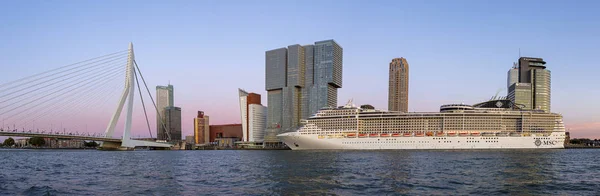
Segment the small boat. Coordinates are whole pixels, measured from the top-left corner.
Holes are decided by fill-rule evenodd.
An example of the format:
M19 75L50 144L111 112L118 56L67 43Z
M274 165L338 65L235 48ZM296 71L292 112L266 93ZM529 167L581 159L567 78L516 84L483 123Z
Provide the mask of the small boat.
M421 132L418 133L414 136L418 137L422 137L425 135Z
M429 136L433 136L433 132L427 132L426 135Z
M366 137L366 134L359 134L358 136L359 138L363 138Z
M444 136L444 133L442 132L438 132L437 131L436 136Z
M351 138L355 138L356 136L356 134L352 133L346 135L348 136L346 137Z
M471 132L471 135L474 136L480 136L480 132Z
M463 136L469 136L469 133L467 132L460 132L460 134L458 135Z
M379 135L382 137L388 137L391 135L387 133L384 133Z
M510 136L513 137L520 137L523 136L519 133L511 133Z
M406 137L410 137L411 135L411 133L404 133L403 136Z
M448 132L447 135L450 136L456 136L456 132Z
M490 132L484 132L483 131L482 136L496 136L494 133Z
M380 135L378 134L370 134L369 137L378 137Z
M393 132L392 137L399 137L402 135L398 133L394 133Z

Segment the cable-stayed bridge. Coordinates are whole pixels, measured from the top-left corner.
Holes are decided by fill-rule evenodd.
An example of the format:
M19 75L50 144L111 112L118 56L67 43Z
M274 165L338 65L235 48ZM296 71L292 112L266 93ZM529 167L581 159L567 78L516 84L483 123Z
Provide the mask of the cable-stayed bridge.
M97 57L0 84L0 117L2 121L2 127L0 127L0 136L27 137L38 137L102 141L102 149L132 149L136 147L151 147L168 148L174 145L169 143L137 140L131 138L135 103L136 85L138 90L145 119L145 123L152 138L152 132L148 118L148 112L154 112L159 115L156 105L140 69L135 60L133 46L130 42L129 49ZM143 96L147 92L155 110L147 111ZM121 137L115 137L115 131L117 127L123 127ZM143 92L140 83L144 85L146 92ZM170 134L166 137L170 139Z

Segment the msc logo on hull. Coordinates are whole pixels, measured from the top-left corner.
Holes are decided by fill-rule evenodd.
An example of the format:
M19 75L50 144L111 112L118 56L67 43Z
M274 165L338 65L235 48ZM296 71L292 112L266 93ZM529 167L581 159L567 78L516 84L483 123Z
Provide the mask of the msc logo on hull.
M556 145L557 141L543 141L543 143L540 139L536 139L534 143L536 146L547 145Z

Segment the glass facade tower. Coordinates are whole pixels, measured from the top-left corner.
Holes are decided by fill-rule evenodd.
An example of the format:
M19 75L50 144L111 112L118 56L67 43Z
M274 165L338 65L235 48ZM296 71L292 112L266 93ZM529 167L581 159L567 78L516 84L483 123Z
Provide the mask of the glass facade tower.
M522 106L526 106L522 109L529 109L542 110L546 112L551 112L551 73L545 66L546 62L541 58L525 57L520 57L518 63L518 71L515 71L515 67L508 72L508 78L509 90L508 97L515 103ZM515 81L515 73L518 73L518 82Z
M267 51L265 56L267 101L268 102L267 123L267 132L265 138L265 142L276 139L274 135L284 132L293 131L300 126L300 120L305 119L319 110L324 107L330 106L334 107L337 106L337 89L342 87L342 76L343 50L334 40L316 41L314 45L291 45L285 48L281 48Z
M167 140L168 138L167 132L165 128L168 121L168 116L165 114L166 108L174 106L174 94L173 96L174 89L172 85L166 86L156 86L156 92L157 108L158 112L156 116L157 120L156 127L157 125L157 140Z

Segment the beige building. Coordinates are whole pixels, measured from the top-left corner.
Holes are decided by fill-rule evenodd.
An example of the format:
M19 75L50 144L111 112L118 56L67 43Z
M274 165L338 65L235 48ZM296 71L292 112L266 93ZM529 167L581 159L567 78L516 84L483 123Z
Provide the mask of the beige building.
M394 58L390 64L389 69L389 81L388 104L388 111L397 111L408 112L408 101L409 79L409 66L405 58Z
M194 118L194 141L196 145L201 145L208 144L210 141L210 133L209 120L209 116L205 116L203 111L198 111L198 113L197 118Z

